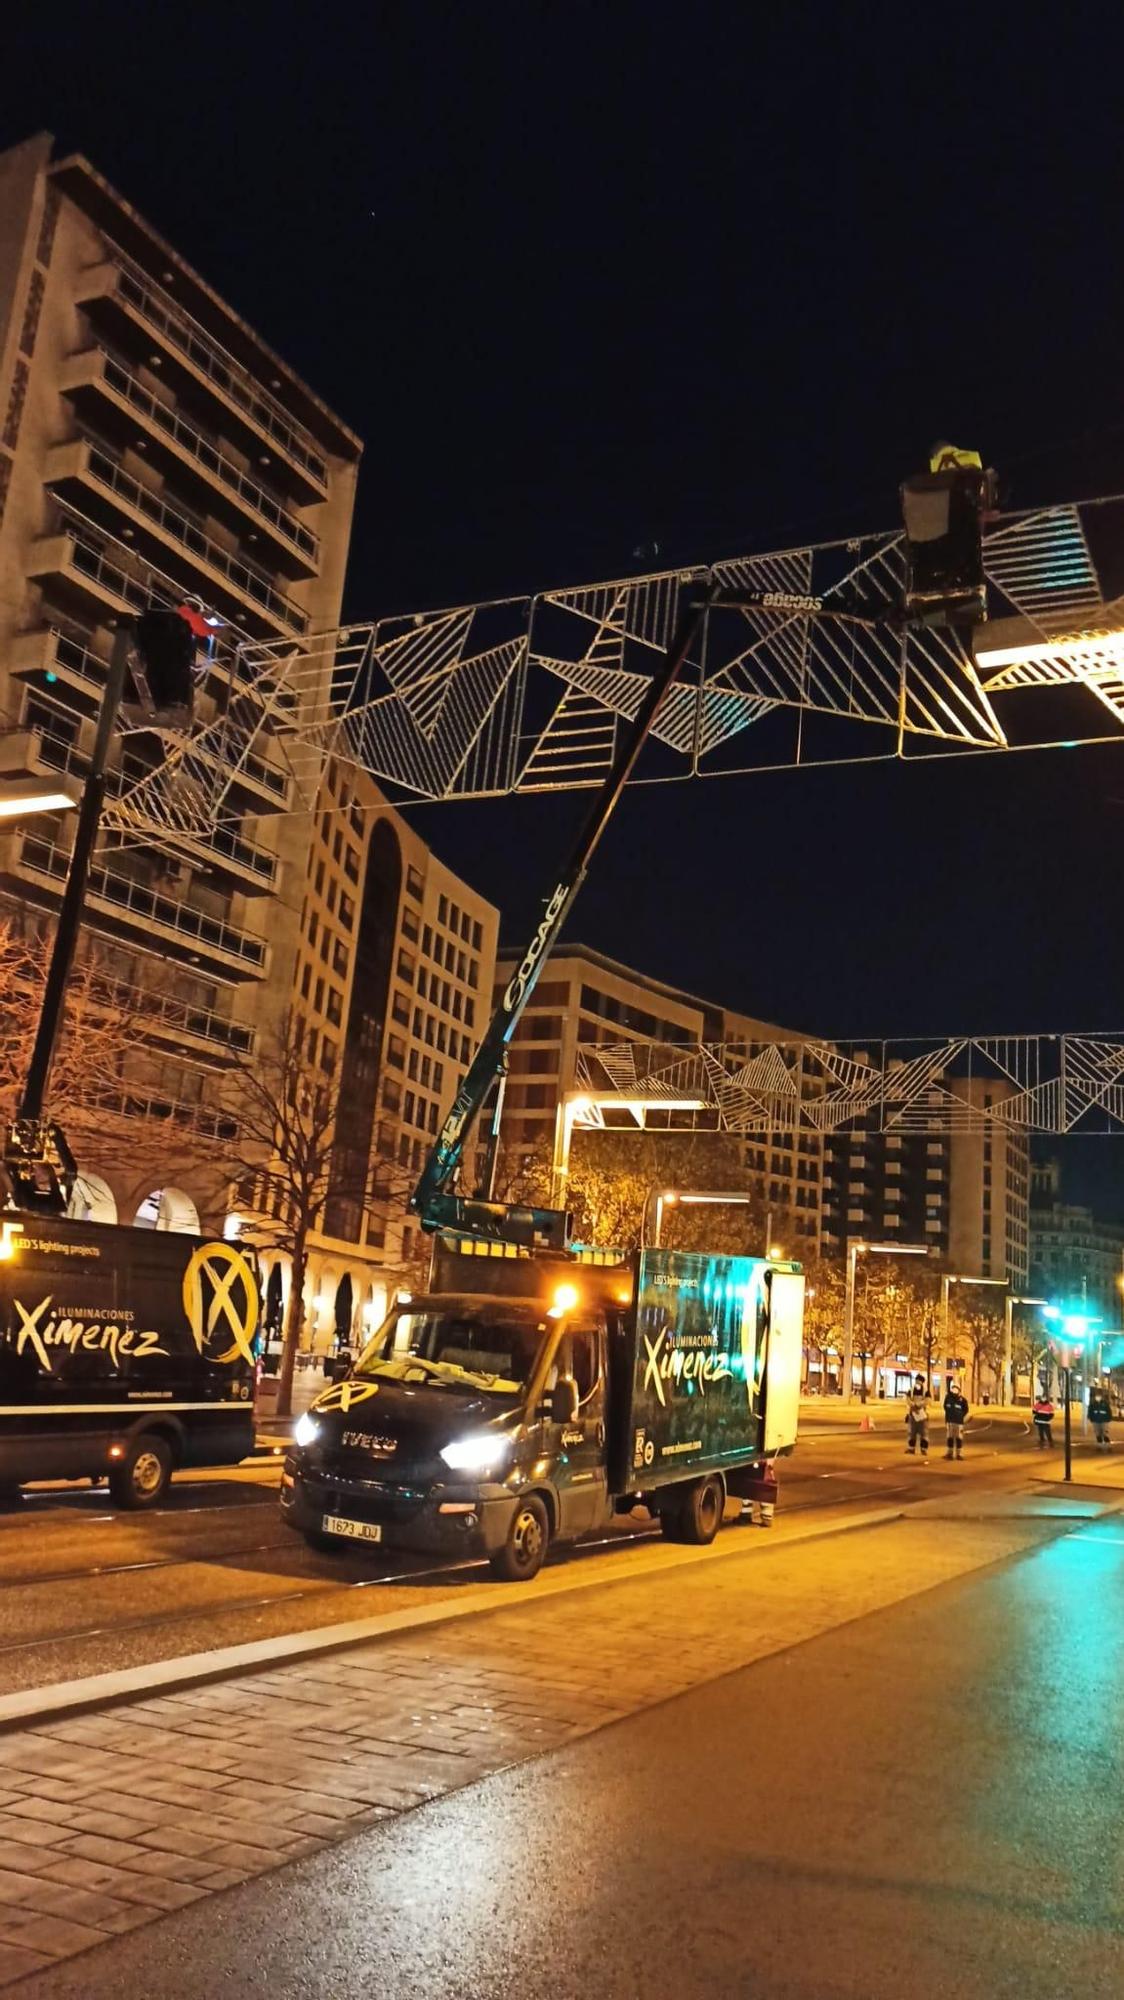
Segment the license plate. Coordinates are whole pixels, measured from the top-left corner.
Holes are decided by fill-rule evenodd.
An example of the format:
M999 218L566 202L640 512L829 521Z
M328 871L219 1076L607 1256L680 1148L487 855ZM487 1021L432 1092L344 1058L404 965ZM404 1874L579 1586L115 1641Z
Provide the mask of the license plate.
M325 1514L322 1518L322 1528L324 1532L344 1537L377 1543L382 1539L382 1525L365 1523Z

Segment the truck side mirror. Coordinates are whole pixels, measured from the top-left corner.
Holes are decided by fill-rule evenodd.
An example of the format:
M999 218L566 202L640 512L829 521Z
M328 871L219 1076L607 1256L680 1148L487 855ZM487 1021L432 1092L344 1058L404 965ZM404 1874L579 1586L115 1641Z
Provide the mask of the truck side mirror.
M573 1424L577 1414L578 1404L577 1386L572 1377L561 1376L555 1384L549 1399L549 1413L552 1421L561 1425Z

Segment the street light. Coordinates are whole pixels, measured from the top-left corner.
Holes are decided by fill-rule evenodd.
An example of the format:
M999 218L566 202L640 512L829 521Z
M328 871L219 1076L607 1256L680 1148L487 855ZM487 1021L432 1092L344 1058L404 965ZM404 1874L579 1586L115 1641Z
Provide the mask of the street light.
M1009 1281L1005 1278L1001 1279L965 1274L954 1274L942 1275L941 1308L942 1340L946 1368L948 1360L949 1340L950 1291L952 1283L979 1286L999 1286L1006 1287Z
M889 1242L874 1242L851 1241L848 1248L845 1295L842 1401L846 1404L851 1402L854 1352L854 1308L857 1260L860 1253L883 1254L892 1256L911 1255L929 1256L930 1245Z
M78 791L62 780L47 781L40 778L16 778L5 780L0 791L0 821L13 820L36 814L72 810L78 805Z
M1002 1372L1002 1400L1005 1405L1013 1403L1012 1359L1013 1316L1015 1306L1046 1307L1049 1302L1040 1298L1009 1293L1005 1301L1005 1315ZM1033 1369L1031 1387L1033 1392Z

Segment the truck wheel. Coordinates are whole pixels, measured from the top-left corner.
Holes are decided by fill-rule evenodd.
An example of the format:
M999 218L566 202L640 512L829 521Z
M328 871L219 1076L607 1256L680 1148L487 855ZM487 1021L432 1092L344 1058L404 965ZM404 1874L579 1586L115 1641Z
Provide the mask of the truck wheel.
M691 1545L707 1546L713 1542L721 1524L724 1510L724 1489L721 1480L712 1477L689 1487L677 1512L678 1539Z
M489 1557L489 1565L494 1576L501 1581L529 1581L539 1572L546 1555L550 1538L549 1518L543 1501L537 1495L529 1495L517 1503L504 1545Z
M160 1435L143 1434L131 1443L124 1459L111 1467L109 1474L110 1493L116 1505L122 1508L134 1510L151 1508L158 1504L167 1490L172 1468L172 1453L168 1444Z

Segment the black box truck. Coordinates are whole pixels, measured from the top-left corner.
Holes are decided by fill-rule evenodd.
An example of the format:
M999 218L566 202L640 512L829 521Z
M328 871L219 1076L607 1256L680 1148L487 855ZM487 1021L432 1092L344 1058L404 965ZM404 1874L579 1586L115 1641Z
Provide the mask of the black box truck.
M10 1500L27 1481L107 1477L114 1500L123 1507L148 1508L160 1501L174 1468L235 1464L252 1450L259 1297L253 1254L235 1243L170 1232L72 1222L64 1217L0 1213L0 1491Z
M669 1538L706 1544L718 1531L727 1497L754 1490L766 1460L791 1451L796 1435L802 1347L803 1275L795 1264L657 1249L623 1260L600 1253L538 1254L450 1235L436 1239L431 1292L398 1303L345 1378L327 1387L299 1423L282 1473L282 1517L317 1547L362 1542L460 1556L484 1556L502 1579L529 1579L539 1569L552 1539L579 1536L644 1503Z

